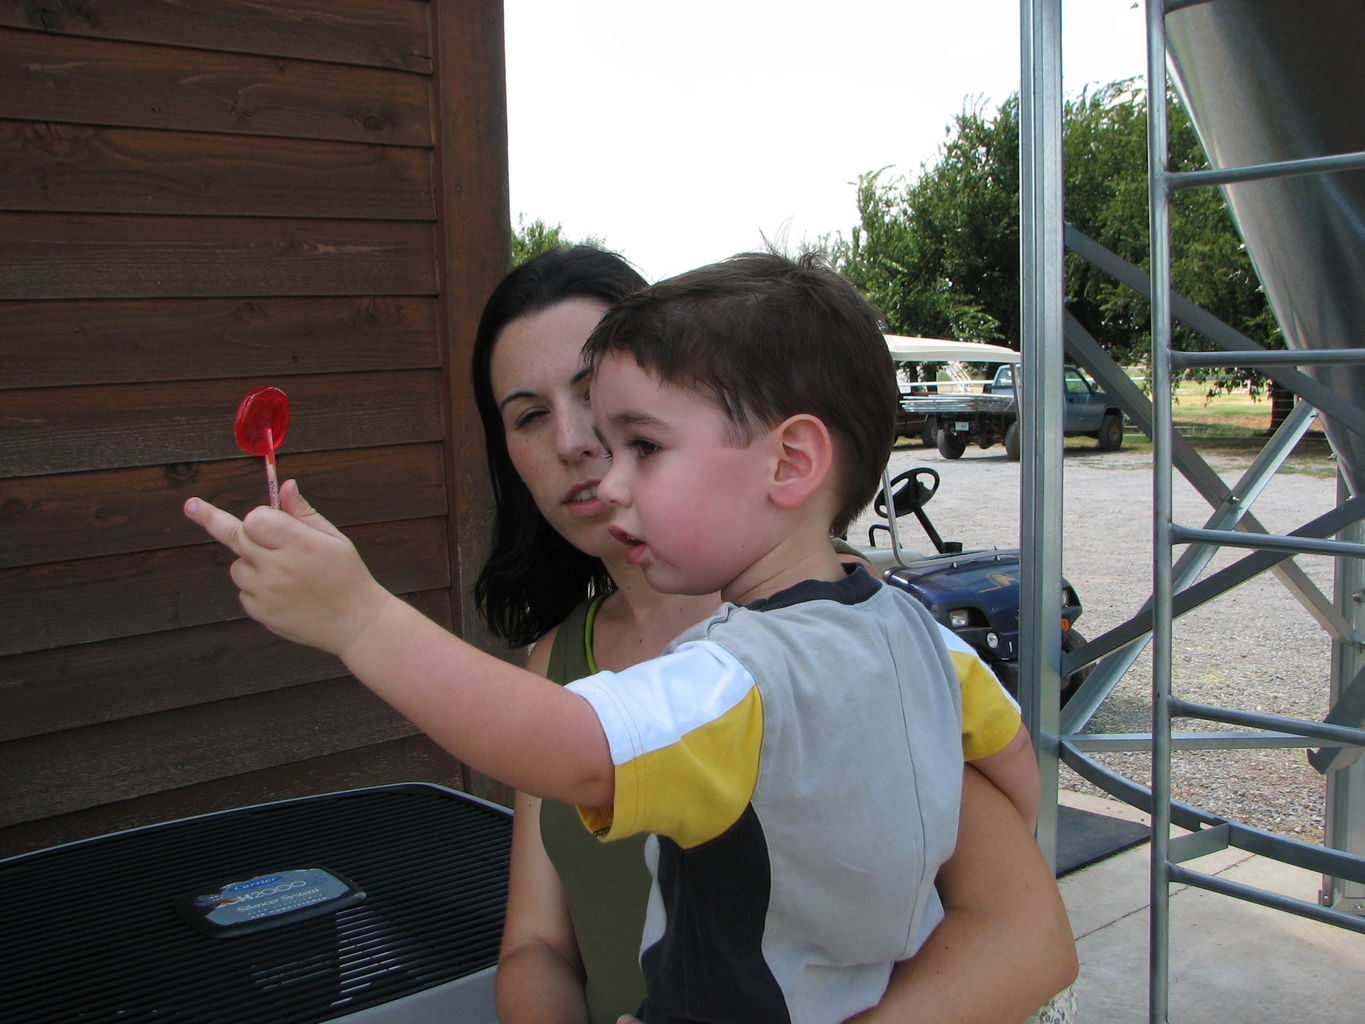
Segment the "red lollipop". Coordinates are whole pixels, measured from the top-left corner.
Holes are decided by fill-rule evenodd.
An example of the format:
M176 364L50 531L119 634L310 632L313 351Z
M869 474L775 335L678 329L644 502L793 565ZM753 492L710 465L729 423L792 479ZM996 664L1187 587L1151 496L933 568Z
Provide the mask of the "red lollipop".
M255 389L245 396L238 409L234 427L237 444L247 455L264 455L271 507L280 508L275 458L275 451L285 438L290 420L290 405L286 394L277 387L268 386Z

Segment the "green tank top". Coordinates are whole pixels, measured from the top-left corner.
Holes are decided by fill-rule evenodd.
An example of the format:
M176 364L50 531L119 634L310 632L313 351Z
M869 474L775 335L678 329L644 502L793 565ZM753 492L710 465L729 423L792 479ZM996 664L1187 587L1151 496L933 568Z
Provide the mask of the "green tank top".
M645 986L638 958L651 879L643 858L644 835L603 844L589 834L573 806L546 800L542 801L540 822L543 845L563 884L586 976L585 992L592 1024L613 1024L621 1014L636 1012L645 997ZM548 659L547 677L561 685L597 672L592 653L593 623L601 597L577 605L559 628Z

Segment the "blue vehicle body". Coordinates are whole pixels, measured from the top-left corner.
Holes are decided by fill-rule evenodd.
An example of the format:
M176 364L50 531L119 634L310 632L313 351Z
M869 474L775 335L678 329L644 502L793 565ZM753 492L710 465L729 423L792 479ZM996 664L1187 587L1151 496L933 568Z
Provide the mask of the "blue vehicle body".
M935 619L960 636L976 650L1014 696L1018 696L1019 620L1021 563L1019 549L986 549L963 552L959 542L943 542L922 508L937 488L938 474L927 466L898 475L890 486L897 517L914 514L939 553L928 557L902 558L882 573L886 582L909 593L927 607ZM1083 611L1079 596L1065 579L1060 596L1064 626L1062 646L1065 651L1085 642L1072 627ZM1084 671L1063 682L1063 703L1084 679ZM876 524L869 534L871 544L880 531L890 532L890 525ZM875 561L884 561L885 548L868 551ZM884 496L875 503L878 512L884 514L888 504Z
M1019 556L1017 551L1004 550L943 555L915 560L908 566L892 570L884 579L913 595L940 621L977 648L989 651L993 658L1015 661L1018 657ZM966 621L953 626L950 621L953 611L961 612Z

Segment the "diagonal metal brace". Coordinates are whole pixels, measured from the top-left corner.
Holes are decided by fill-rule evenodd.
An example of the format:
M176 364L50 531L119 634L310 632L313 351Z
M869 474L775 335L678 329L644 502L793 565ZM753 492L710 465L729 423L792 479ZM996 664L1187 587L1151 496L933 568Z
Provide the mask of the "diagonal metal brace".
M1285 366L1265 367L1264 374L1357 434L1365 435L1365 411L1298 370ZM1147 274L1067 223L1064 227L1064 242L1069 250L1150 300L1151 296L1150 280ZM1264 352L1264 347L1177 293L1171 293L1172 314L1227 351Z
M1292 552L1263 550L1249 555L1203 579L1173 596L1172 608L1174 615L1179 616L1234 588L1291 556ZM1095 660L1151 633L1152 614L1149 608L1140 612L1129 620L1091 640L1070 654L1076 662L1083 664ZM1347 526L1365 517L1365 497L1358 496L1350 499L1287 535L1309 538L1321 538L1335 535Z

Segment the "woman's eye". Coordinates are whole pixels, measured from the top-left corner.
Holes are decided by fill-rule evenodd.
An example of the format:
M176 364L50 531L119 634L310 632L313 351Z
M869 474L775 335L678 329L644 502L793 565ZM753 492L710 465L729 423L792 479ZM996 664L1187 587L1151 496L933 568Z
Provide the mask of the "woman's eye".
M659 446L650 441L643 439L636 439L629 444L636 452L639 458L647 458L660 450Z
M540 408L525 410L513 419L513 428L519 430L524 429L543 417L547 414L547 410Z

